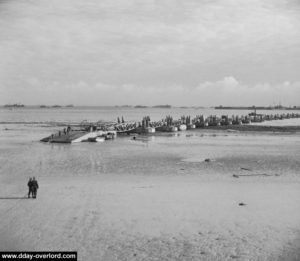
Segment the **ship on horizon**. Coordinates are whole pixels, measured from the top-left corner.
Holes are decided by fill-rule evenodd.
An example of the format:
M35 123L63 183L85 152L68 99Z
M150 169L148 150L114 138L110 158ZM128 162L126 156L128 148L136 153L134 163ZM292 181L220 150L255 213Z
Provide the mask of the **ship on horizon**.
M25 107L25 105L23 104L17 103L19 104L6 104L2 107L9 108L16 108Z

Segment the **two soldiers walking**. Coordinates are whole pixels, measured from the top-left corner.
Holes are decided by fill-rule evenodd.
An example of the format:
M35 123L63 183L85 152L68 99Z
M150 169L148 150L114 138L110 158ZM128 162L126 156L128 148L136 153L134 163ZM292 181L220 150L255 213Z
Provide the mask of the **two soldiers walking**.
M37 194L37 189L39 188L37 180L36 181L35 177L31 178L30 178L28 182L28 186L29 190L28 194L28 198L30 198L30 194L32 194L32 198L36 198Z

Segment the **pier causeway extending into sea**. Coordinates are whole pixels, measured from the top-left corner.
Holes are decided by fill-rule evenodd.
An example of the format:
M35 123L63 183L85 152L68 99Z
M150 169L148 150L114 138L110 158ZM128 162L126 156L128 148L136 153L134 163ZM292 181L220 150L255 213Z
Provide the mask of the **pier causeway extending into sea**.
M95 122L90 122L84 121L77 124L68 125L62 130L60 130L56 133L42 139L43 142L58 143L89 142L97 142L115 138L117 135L128 134L126 135L135 134L149 134L157 132L173 132L199 128L208 128L213 127L222 129L225 126L244 125L248 125L253 122L259 122L288 119L293 118L300 118L300 113L268 114L258 114L256 111L243 116L233 115L232 116L224 115L220 117L213 115L206 117L203 115L198 115L193 118L190 116L183 116L179 119L174 120L170 114L160 121L151 121L150 116L146 116L139 122L131 121L129 122L124 120L123 115L121 121L119 117L116 122L105 122L101 121Z

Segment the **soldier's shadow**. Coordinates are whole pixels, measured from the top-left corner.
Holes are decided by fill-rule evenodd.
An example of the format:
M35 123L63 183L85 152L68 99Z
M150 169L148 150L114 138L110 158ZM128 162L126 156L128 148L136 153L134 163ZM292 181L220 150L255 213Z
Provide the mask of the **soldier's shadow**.
M10 200L17 199L32 199L27 197L26 197L22 196L24 197L0 197L0 200L7 200L12 199Z

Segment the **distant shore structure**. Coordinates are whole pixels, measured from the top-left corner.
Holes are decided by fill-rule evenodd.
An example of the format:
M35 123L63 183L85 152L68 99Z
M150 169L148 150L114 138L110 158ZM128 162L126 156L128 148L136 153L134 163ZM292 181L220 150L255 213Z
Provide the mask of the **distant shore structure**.
M290 106L277 105L271 106L255 106L257 105L249 106L223 106L223 105L207 107L201 106L174 106L166 104L164 105L156 105L152 106L142 105L125 105L103 106L88 106L80 105L80 107L108 107L138 109L148 108L169 109L173 108L188 109L205 109L226 110L300 110L300 106L296 105ZM2 107L7 108L21 108L25 107L30 108L37 108L35 107L42 108L72 108L76 107L72 104L62 105L57 104L51 105L39 104L41 105L26 105L19 103L15 103L13 104L8 104L2 105Z
M170 105L155 105L157 106L153 106L153 108L172 108L172 106Z
M134 106L134 108L148 108L148 106L141 105L138 105Z
M287 107L285 106L280 105L272 106L236 106L223 106L222 105L214 107L214 109L221 110L300 110L300 106Z
M6 108L18 108L25 107L25 105L23 104L18 104L20 103L16 104L7 104L3 106Z
M61 108L65 106L57 105L49 106L45 105L41 105L38 107L43 108ZM64 107L68 108L72 108L75 106L72 104L68 104L70 105L67 105Z
M170 105L161 105L149 106L141 105L137 105L133 107L136 108L172 108L172 106Z

